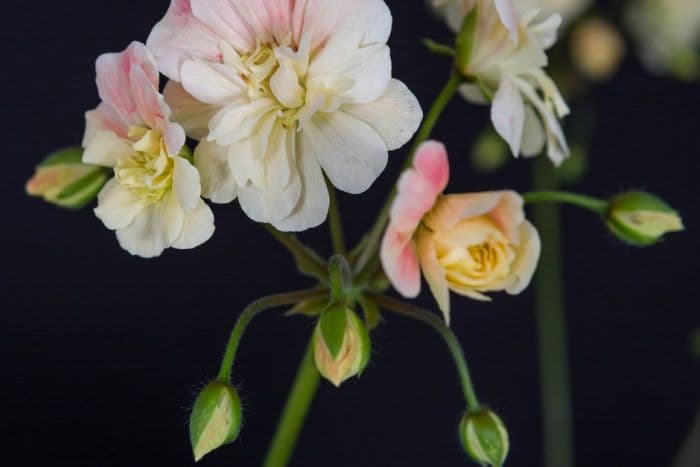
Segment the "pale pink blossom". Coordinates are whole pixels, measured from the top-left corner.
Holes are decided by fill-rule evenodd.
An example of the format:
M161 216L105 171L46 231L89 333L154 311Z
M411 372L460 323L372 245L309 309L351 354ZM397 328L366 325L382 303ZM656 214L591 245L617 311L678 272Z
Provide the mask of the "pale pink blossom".
M383 0L173 0L165 18L153 29L148 41L163 73L173 81L166 93L189 136L202 140L195 153L195 163L202 174L205 197L222 204L238 199L246 214L256 221L270 223L281 230L300 231L321 224L326 218L330 201L323 173L336 188L355 195L368 189L387 165L388 151L399 148L409 140L423 118L419 103L405 85L391 77L391 61L387 41L393 24L390 12Z
M398 185L398 194L392 205L389 224L382 243L381 258L384 269L395 289L406 298L415 298L421 291L421 270L448 324L450 319L450 304L449 291L478 300L490 300L484 293L502 291L515 295L521 293L529 284L536 268L540 252L540 241L537 231L525 218L522 197L513 191L501 191L448 195L441 194L449 181L449 165L446 151L442 143L426 142L417 151L413 167L402 175Z
M85 163L114 168L115 177L107 183L99 194L96 214L110 230L115 230L120 245L131 254L146 257L158 256L168 247L183 249L194 248L209 239L214 231L213 214L201 198L199 171L181 154L185 143L185 133L181 126L170 121L170 110L159 91L159 75L155 59L143 44L134 41L123 53L101 55L97 61L97 86L102 102L96 109L86 113L86 128L83 144L85 151L83 157Z

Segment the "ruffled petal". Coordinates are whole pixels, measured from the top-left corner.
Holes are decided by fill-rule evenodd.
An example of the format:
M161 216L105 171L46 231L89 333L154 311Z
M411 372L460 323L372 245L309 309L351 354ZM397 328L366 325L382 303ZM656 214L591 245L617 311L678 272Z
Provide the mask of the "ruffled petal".
M421 268L423 274L448 326L450 323L450 301L449 288L444 270L439 263L435 246L429 233L421 229L418 234L416 247Z
M541 241L538 232L530 222L526 221L521 224L519 234L521 241L518 249L515 263L512 266L512 283L506 287L506 292L512 295L518 295L528 287L533 277L537 267L541 252Z
M98 196L98 205L94 211L96 215L104 224L109 230L116 230L128 226L134 219L145 207L143 200L135 196L130 192L124 188L113 178L103 188Z
M420 267L415 246L410 236L406 239L406 234L397 230L392 224L387 229L384 236L381 247L380 256L383 268L394 288L403 296L407 298L416 298L420 292L421 285L420 278Z
M364 122L346 113L340 111L333 114L318 114L311 120L302 133L304 141L304 150L311 151L316 159L321 165L334 186L343 191L353 194L358 194L367 190L384 170L388 160L388 152L385 143L374 129Z
M227 148L220 146L216 143L203 140L195 149L194 158L195 165L199 171L201 179L202 191L202 196L218 204L226 204L231 202L236 199L238 191L237 184L229 165Z
M84 151L82 159L84 163L109 167L115 167L121 158L129 156L135 152L131 146L121 138L111 131L105 130L100 130L89 141Z
M504 140L508 143L513 154L516 158L520 153L525 119L525 105L519 90L512 80L508 76L503 76L499 87L494 97L491 109L491 116L495 129Z
M169 81L165 87L164 92L165 99L172 111L171 119L182 126L189 137L198 140L204 139L207 135L209 131L208 126L215 113L219 110L218 106L205 104L196 99L185 90L180 83L173 81Z
M182 207L186 212L194 209L200 201L201 190L200 177L198 170L188 161L180 157L174 157L173 188L178 201Z
M374 128L383 139L390 151L400 148L410 140L417 130L423 118L423 113L419 102L410 90L400 81L392 79L384 95L376 101L365 104L350 104L343 107L344 111L364 121Z
M178 249L192 249L197 247L209 240L215 231L214 216L210 208L200 198L194 209L184 214L182 230L177 239L172 243L172 247Z

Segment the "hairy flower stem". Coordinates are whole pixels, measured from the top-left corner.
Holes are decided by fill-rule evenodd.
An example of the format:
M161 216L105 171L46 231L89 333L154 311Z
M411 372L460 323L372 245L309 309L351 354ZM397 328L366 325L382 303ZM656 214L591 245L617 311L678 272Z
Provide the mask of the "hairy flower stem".
M264 224L264 228L281 244L293 255L300 271L309 275L317 279L323 284L327 284L328 280L328 274L327 263L316 253L311 249L305 245L294 235L279 231L270 225Z
M333 185L327 182L330 199L329 222L330 230L334 251L337 254L346 255L346 247L343 226L337 198L337 193Z
M427 310L412 305L380 294L368 293L367 297L374 301L376 304L385 309L420 321L428 325L438 332L445 341L453 357L457 369L465 400L468 410L474 412L480 410L481 406L478 400L470 374L465 356L462 347L454 333L437 315Z
M429 138L447 105L457 93L459 87L463 82L463 77L455 71L452 71L450 78L437 97L431 107L415 137L412 145L402 169L402 171L411 166L415 153L420 145ZM362 271L366 267L372 258L377 253L382 235L388 221L391 204L396 194L396 184L394 184L394 188L384 204L368 236L362 252L354 267L356 272Z
M556 203L560 203L572 205L586 209L600 215L605 215L609 207L609 202L588 196L568 192L544 190L542 191L535 191L524 194L523 198L526 204Z
M288 465L309 409L317 390L320 380L320 375L314 363L313 346L313 337L308 345L279 422L274 436L263 464L264 467L284 467Z
M231 333L221 365L217 379L224 383L230 383L232 370L238 348L241 339L247 327L253 319L259 314L272 308L288 305L296 304L303 301L308 300L318 299L328 295L328 291L320 291L317 289L313 289L268 296L255 301L246 307L239 317Z
M534 206L533 219L542 239L542 251L538 272L535 277L536 313L538 331L543 433L544 467L574 467L574 459L573 422L569 370L568 366L567 331L563 276L560 205L554 204L538 204ZM556 188L558 181L555 169L547 159L540 157L534 165L533 184L536 189L545 190ZM562 196L553 196L554 192L544 191L526 198L526 202L536 202L537 199L562 201ZM563 197L570 201L582 201L578 198Z

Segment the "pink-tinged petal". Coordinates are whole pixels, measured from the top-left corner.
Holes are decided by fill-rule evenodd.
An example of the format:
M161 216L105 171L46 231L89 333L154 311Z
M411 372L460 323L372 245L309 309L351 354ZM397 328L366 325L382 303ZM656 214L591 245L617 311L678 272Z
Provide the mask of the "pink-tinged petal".
M203 103L222 106L230 103L234 100L243 96L244 90L247 94L247 85L235 71L232 67L223 64L194 60L189 60L183 63L180 74L182 85L188 93Z
M244 19L249 26L253 30L254 37L264 42L273 42L281 43L292 36L292 16L295 0L236 0L234 4L239 16Z
M111 107L124 123L128 125L139 125L144 123L139 113L139 109L133 94L133 87L131 81L133 69L141 69L143 80L137 84L141 90L150 85L157 93L158 85L158 77L155 61L153 57L143 44L134 41L123 53L116 53L104 54L98 58L96 63L97 75L96 81L100 97L104 103Z
M446 323L449 327L450 321L450 301L449 288L444 269L439 263L435 246L429 232L424 229L420 229L417 238L417 252L422 272L439 307L443 314Z
M185 144L186 140L186 135L184 129L178 124L167 122L163 128L163 137L167 152L171 156L175 156L179 155Z
M512 152L515 157L519 156L521 147L525 122L525 105L519 89L509 77L504 75L501 80L500 85L494 97L491 109L491 118L495 128L499 134L509 145Z
M525 220L525 216L523 208L524 203L522 197L517 193L513 191L500 192L500 199L497 206L489 213L490 217L512 244L516 245L520 245L520 234L519 236L520 227Z
M189 137L197 140L201 140L205 138L209 132L208 127L209 122L214 115L219 109L217 106L205 104L196 99L192 96L183 88L181 84L174 81L169 81L165 87L164 92L164 97L172 112L171 119L181 125Z
M153 51L159 66L160 71L169 78L180 82L180 67L185 60L199 58L210 61L220 62L222 58L219 42L226 39L214 29L198 20L193 14L190 0L173 0L165 16L153 29L147 41L148 47Z
M433 207L439 194L444 190L449 179L449 164L446 149L441 143L430 141L421 145L416 154L413 168L404 172L398 182L398 194L392 206L390 214L391 222L398 230L409 233L415 230L421 220Z
M420 280L420 268L414 243L410 237L407 238L405 233L398 231L391 224L386 231L382 243L380 257L384 270L395 289L403 296L407 298L414 298L418 296L421 287Z
M136 108L139 116L139 120L144 123L147 128L162 128L165 122L170 116L170 111L158 89L154 87L142 69L138 67L133 67L130 74L131 91Z
M513 0L495 0L496 8L502 23L508 29L510 37L513 42L517 43L519 37L518 28L518 16L513 4Z
M198 25L213 32L215 36L220 38L239 51L246 51L254 48L256 44L256 34L237 10L237 3L230 0L191 0L191 10L194 21L193 25Z
M82 147L87 147L91 139L100 131L109 131L116 134L121 138L127 139L129 130L128 126L111 107L102 102L96 109L86 112L85 116L86 120L86 128L82 143Z
M483 192L485 193L461 194L447 195L442 197L424 221L429 227L435 231L442 231L449 230L462 220L487 214L495 208L500 200L501 196L499 192Z
M121 158L130 156L135 152L130 144L111 131L105 130L100 130L89 141L85 148L82 159L84 163L89 164L107 167L115 167Z
M530 222L526 221L521 224L519 235L521 239L521 243L518 248L516 260L512 267L513 271L512 276L514 281L506 288L506 292L512 295L518 295L527 288L533 277L537 267L541 252L541 241L538 232Z

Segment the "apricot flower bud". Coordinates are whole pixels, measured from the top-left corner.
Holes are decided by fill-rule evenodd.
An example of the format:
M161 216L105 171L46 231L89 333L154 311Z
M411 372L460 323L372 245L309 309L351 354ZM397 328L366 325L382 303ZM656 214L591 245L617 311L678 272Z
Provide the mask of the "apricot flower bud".
M108 179L108 174L103 168L82 163L82 150L78 148L68 148L51 154L37 167L34 176L26 183L26 193L31 196L41 197L46 201L61 207L72 209L79 209L84 207L95 199L97 195Z
M207 385L197 398L190 419L190 438L195 461L199 461L206 455L224 445L235 441L242 425L242 411L241 402L237 392L231 385L216 381Z
M502 421L496 414L489 410L484 410L465 414L460 424L460 439L467 454L476 462L485 466L499 467L503 465L509 452L509 435Z
M586 21L577 26L572 35L571 48L573 60L579 71L589 78L596 81L608 79L617 71L625 53L625 43L620 33L612 24L600 18L593 18Z
M321 375L337 387L350 378L361 373L368 364L371 350L371 344L368 331L364 323L353 311L343 304L333 304L323 312L318 322L314 336L314 354L316 366Z
M679 214L661 199L646 192L627 192L612 198L607 216L607 224L611 231L621 240L629 244L641 247L650 246L658 242L666 234L670 232L679 232L684 230L683 221Z

